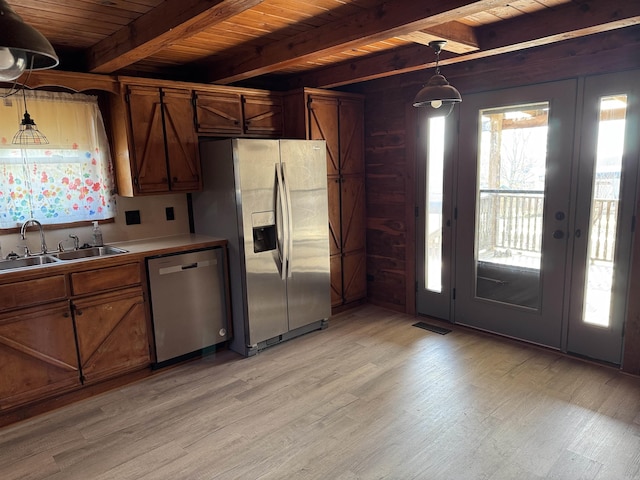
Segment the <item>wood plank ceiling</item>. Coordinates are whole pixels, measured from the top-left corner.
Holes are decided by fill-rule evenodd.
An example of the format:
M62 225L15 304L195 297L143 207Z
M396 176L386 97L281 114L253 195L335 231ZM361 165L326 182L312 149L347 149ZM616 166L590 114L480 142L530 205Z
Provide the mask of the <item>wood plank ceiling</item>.
M386 0L143 0L7 0L14 10L49 39L62 59L59 69L97 73L139 75L222 84L233 84L284 89L300 84L315 87L334 87L432 67L436 56L426 44L433 39L448 40L441 57L441 65L472 60L622 28L635 28L640 22L640 0L494 0Z

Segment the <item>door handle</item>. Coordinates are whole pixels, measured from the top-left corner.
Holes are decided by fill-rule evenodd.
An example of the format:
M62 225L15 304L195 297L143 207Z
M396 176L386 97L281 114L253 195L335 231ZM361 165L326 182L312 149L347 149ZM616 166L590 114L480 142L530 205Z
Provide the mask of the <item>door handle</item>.
M277 201L276 210L279 206L282 216L280 219L282 224L276 226L277 231L282 233L283 244L281 247L276 239L281 265L281 279L284 280L287 278L287 263L289 254L288 250L289 246L288 239L288 218L286 215L286 204L283 175L281 169L280 163L276 163L275 166L276 171L277 193ZM278 217L276 213L276 224Z
M553 238L556 239L560 239L564 238L564 232L561 230L555 230L553 233Z
M287 176L286 163L282 162L281 164L282 178L284 185L286 209L287 209L287 240L288 244L287 253L287 272L286 276L290 278L292 275L292 267L291 267L293 252L293 222L292 207L291 194L289 184L289 177Z

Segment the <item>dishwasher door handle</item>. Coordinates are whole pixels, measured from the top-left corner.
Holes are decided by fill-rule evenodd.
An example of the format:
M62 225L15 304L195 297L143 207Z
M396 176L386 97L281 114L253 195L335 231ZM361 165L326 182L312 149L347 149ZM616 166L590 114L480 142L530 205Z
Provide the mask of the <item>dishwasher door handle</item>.
M162 267L158 268L158 274L163 275L181 272L186 270L195 269L201 267L207 267L218 264L214 259L213 261L208 260L204 260L196 262L180 265L174 265Z

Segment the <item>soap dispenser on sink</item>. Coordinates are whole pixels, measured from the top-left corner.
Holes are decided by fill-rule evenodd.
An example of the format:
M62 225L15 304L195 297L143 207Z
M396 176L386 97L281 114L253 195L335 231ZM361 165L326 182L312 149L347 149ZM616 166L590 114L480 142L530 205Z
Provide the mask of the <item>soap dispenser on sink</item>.
M94 247L102 247L103 245L103 239L101 227L99 226L98 221L94 221L93 224L92 236L93 242L92 242Z

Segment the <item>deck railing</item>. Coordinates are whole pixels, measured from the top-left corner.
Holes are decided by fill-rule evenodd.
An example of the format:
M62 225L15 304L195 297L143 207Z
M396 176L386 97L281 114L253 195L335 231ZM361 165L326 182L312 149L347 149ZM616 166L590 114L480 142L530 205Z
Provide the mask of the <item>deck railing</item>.
M541 249L544 196L541 191L519 190L481 190L478 221L479 229L479 251L502 253L510 251L532 252L539 253ZM596 199L593 206L591 248L591 260L613 261L618 210L618 200Z

